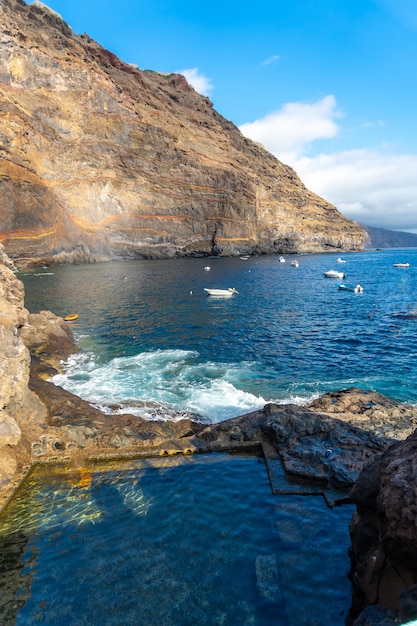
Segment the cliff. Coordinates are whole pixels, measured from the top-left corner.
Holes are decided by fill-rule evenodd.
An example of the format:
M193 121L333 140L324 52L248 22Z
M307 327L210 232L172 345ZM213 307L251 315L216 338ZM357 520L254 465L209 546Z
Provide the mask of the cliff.
M336 208L305 188L295 172L257 144L244 137L235 126L214 110L209 99L196 93L181 74L164 75L126 64L86 35L75 35L59 15L38 1L28 6L23 0L2 0L0 7L0 94L2 121L0 132L0 189L1 193L0 238L9 256L21 264L25 259L38 262L91 261L125 257L148 258L218 254L313 252L330 250L363 249L364 229L341 215Z

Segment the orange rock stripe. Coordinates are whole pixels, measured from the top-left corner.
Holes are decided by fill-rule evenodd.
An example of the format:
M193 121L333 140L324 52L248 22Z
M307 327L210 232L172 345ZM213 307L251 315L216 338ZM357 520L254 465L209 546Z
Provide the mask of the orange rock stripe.
M45 237L54 236L57 234L54 228L53 230L40 232L31 232L26 230L3 232L5 233L0 233L0 241L6 240L23 239L40 239Z

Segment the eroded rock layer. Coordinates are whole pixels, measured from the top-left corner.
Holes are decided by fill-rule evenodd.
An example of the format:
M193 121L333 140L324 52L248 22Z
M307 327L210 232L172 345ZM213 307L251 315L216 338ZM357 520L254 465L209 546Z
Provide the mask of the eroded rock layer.
M0 237L9 255L18 262L26 258L41 261L88 261L126 257L152 258L189 255L327 251L335 249L362 249L364 229L342 216L335 207L306 189L293 170L241 134L237 128L214 110L209 99L196 93L181 74L164 75L125 64L86 35L76 36L60 16L37 1L28 6L23 0L2 0L0 7L0 192Z

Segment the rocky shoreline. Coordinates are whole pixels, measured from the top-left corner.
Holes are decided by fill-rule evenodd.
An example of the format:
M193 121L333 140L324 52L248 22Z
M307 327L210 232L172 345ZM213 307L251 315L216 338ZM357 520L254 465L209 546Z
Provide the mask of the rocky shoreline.
M66 463L70 467L80 467L90 460L256 449L263 452L273 493L322 494L329 506L352 502L357 506L350 527L352 541L352 580L355 591L354 612L360 616L350 622L356 626L378 624L399 624L417 616L417 602L413 600L417 579L417 474L415 470L417 441L417 407L398 403L378 393L353 388L325 395L306 406L268 404L263 409L213 425L207 425L189 418L174 422L145 420L129 414L109 416L47 380L61 368L62 361L77 350L70 328L64 320L47 311L31 315L24 307L24 289L4 251L0 250L0 340L1 344L0 425L0 510L5 506L31 467L39 463Z

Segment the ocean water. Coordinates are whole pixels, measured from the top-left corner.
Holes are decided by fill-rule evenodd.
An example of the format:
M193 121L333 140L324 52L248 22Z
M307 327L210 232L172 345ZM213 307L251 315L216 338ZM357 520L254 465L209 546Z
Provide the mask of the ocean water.
M32 313L46 308L59 315L78 313L78 319L70 325L82 350L65 364L65 372L53 381L109 412L128 411L149 419L176 419L187 413L198 415L203 421L216 422L259 408L269 401L304 403L326 392L354 386L378 391L402 402L417 403L417 249L392 249L342 254L344 263L337 263L338 254L298 255L299 267L290 266L291 255L282 264L277 257L147 260L45 268L19 274L25 285L26 306ZM239 293L229 298L207 297L203 287L236 288ZM338 290L340 282L350 285L362 284L363 294ZM331 269L345 272L345 280L324 278L324 272ZM409 268L392 267L394 263L411 263Z

